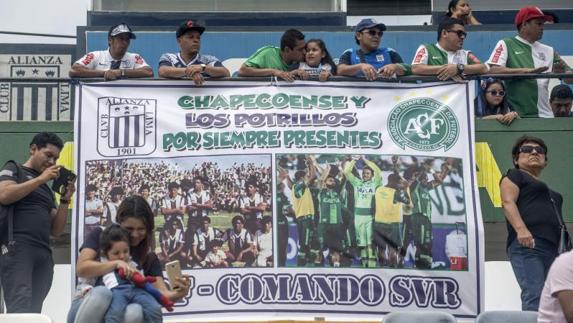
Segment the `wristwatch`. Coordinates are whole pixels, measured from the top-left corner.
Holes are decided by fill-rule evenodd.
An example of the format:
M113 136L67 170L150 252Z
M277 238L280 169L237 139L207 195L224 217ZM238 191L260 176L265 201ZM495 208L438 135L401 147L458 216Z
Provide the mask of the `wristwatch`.
M462 75L462 76L464 75L465 65L463 64L457 64L457 69L458 75Z
M125 76L125 69L121 69L121 77L124 78Z
M206 64L200 64L201 68L201 73L204 73L206 68Z

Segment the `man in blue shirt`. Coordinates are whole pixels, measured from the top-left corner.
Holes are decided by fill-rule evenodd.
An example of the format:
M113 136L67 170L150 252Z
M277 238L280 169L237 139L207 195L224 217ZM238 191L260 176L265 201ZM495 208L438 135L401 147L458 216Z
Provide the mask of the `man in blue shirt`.
M346 50L341 56L339 60L338 71L338 75L345 76L364 77L368 80L372 81L379 77L386 78L394 77L400 75L410 74L410 66L405 64L400 56L394 49L381 47L380 46L381 39L386 27L383 23L379 23L372 19L362 19L355 28L355 40L359 47Z

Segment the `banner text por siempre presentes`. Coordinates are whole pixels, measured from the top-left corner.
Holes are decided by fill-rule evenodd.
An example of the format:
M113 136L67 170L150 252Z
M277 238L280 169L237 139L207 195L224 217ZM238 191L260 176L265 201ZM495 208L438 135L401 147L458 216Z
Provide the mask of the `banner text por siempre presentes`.
M273 95L262 93L263 94L200 96L183 96L177 101L180 108L198 111L187 113L185 117L187 128L211 129L228 128L231 124L238 128L249 127L266 129L257 131L203 132L190 131L164 134L163 139L163 149L168 152L172 149L181 150L248 148L295 147L338 148L379 148L382 144L380 133L374 131L292 130L265 130L275 128L304 127L318 128L323 127L355 127L358 122L355 112L346 112L349 108L364 109L371 98L360 96L324 96L313 95L309 96L280 93ZM242 110L246 113L226 114L224 110ZM280 113L286 109L297 111L301 113ZM325 111L323 113L308 113L313 110Z

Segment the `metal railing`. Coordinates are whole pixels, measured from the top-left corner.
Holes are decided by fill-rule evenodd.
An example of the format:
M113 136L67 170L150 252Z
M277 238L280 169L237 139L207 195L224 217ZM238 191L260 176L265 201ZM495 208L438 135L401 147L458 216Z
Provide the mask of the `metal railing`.
M81 78L76 79L62 78L23 78L0 78L0 121L70 121L74 119L75 87L80 82L104 82L103 78ZM573 74L561 73L543 73L539 74L501 74L469 75L464 80L478 80L490 78L505 79L514 79L548 78L553 79L573 78ZM440 82L435 76L421 76L413 75L387 79L380 78L372 82L401 82L405 83ZM272 77L234 77L230 78L207 78L208 81L241 81L256 82L285 83L285 81ZM364 79L337 76L330 78L328 82L342 82L373 83ZM175 81L166 79L154 78L146 78L142 79L129 79L133 81L143 80L164 81ZM315 78L309 81L319 81Z

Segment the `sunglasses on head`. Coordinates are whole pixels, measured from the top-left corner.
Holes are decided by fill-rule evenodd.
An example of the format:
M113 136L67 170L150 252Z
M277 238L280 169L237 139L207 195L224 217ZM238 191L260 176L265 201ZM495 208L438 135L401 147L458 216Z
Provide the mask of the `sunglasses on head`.
M546 153L546 149L540 146L536 146L524 145L519 148L519 152L522 153L531 153L534 151L535 151L540 154L544 154Z
M371 36L382 36L383 34L383 32L382 31L372 30L366 30L368 31L363 31L363 33L367 33Z
M494 96L505 96L505 91L501 90L500 91L492 90L490 91L486 91L486 93L488 93Z
M461 38L463 36L465 38L467 37L467 33L465 31L459 30L447 30L447 32L449 32L456 33L459 38Z

